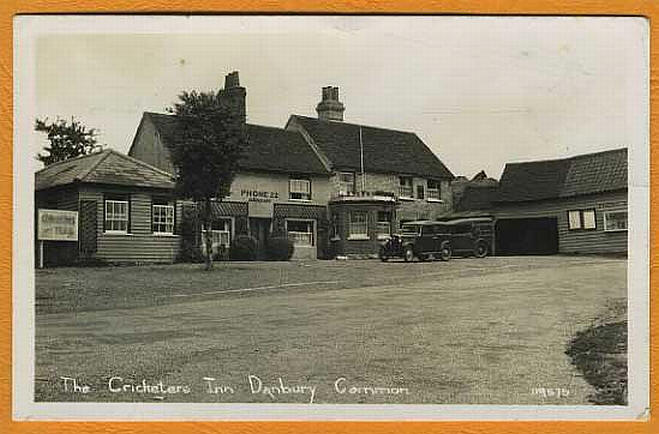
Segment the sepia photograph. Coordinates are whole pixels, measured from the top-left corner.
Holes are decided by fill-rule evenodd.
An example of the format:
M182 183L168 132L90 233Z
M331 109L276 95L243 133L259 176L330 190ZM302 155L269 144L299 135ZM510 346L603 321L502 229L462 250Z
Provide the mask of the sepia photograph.
M647 20L634 17L505 16L293 16L275 15L163 16L25 15L14 19L14 215L14 416L19 419L83 420L328 419L642 419L648 416L649 286L649 37Z

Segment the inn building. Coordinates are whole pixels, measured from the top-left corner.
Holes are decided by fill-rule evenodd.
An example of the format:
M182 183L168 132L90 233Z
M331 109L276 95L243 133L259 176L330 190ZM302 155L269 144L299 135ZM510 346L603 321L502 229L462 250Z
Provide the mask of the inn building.
M343 122L344 107L340 101L338 87L324 87L317 108L318 118L291 115L284 128L257 125L246 122L245 129L248 145L238 173L232 185L230 196L217 203L214 209L216 224L214 235L217 244L228 245L237 234L249 234L256 238L262 253L271 235L285 235L295 240L295 258L328 258L343 255L372 255L376 253L379 241L393 232L405 221L435 218L450 209L452 201L449 185L454 176L417 135L413 133ZM177 125L172 115L144 112L128 155L170 173L174 172L167 146ZM234 71L225 77L225 85L218 95L237 106L246 119L246 89L240 85L238 73Z

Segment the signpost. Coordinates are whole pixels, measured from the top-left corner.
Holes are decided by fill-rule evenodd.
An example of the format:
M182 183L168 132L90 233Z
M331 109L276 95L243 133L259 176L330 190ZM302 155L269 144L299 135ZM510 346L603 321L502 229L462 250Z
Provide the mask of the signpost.
M39 268L43 268L44 257L43 246L44 241L78 241L78 211L70 211L47 209L38 209L37 232L39 244Z

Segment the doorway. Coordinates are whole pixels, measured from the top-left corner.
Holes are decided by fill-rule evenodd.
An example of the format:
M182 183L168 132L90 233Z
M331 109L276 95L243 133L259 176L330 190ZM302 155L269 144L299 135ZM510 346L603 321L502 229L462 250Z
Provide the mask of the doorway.
M266 259L266 249L268 238L271 228L271 219L267 218L249 218L249 228L250 234L257 242L256 260L262 260Z
M497 221L496 226L496 251L497 255L549 255L558 253L559 247L557 223L557 218L553 217L544 217L542 218L532 218L502 219Z

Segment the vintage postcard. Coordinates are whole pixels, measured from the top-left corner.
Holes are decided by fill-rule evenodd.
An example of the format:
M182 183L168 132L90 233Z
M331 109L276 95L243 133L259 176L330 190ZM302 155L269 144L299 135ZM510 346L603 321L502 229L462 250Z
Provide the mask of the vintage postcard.
M14 418L24 420L640 420L649 416L649 25L643 17L497 16L161 16L27 15L14 18Z

